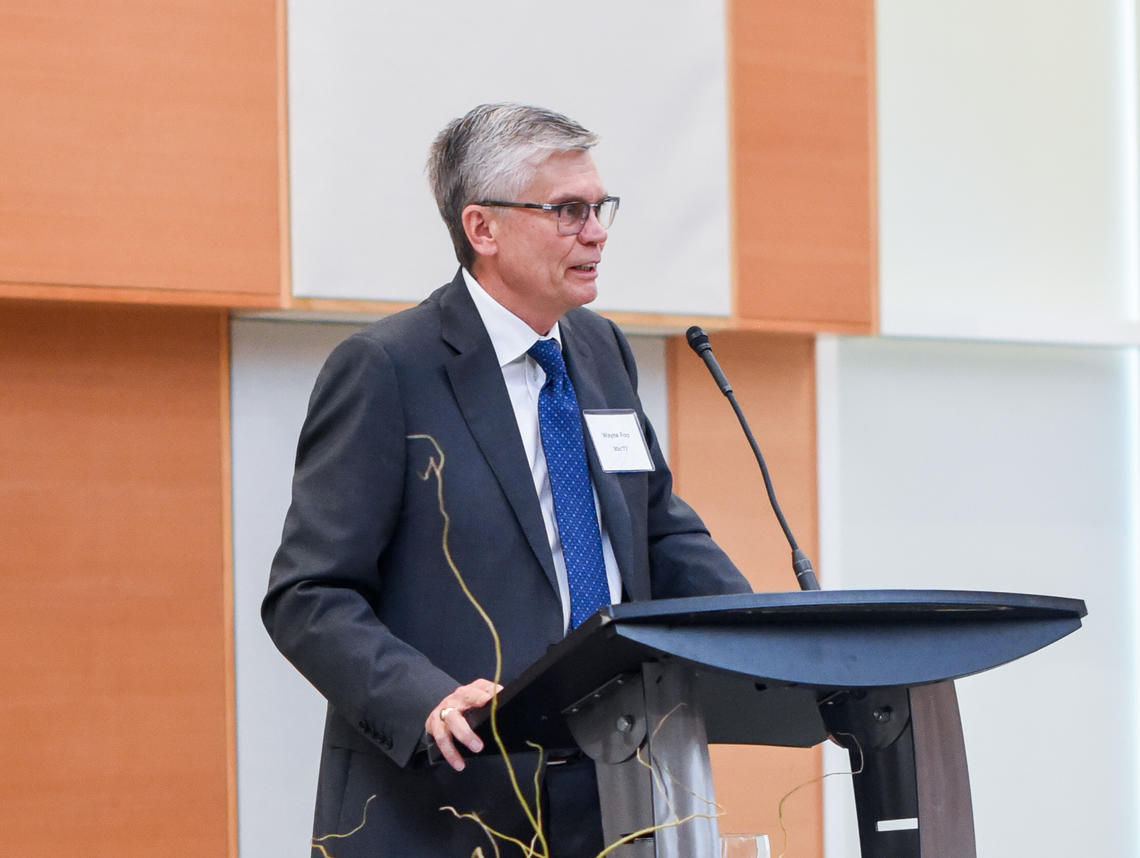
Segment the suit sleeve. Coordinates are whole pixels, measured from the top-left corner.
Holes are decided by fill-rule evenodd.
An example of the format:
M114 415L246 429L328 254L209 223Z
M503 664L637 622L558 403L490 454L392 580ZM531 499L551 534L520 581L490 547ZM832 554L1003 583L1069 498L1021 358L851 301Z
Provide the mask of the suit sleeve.
M317 379L299 441L290 506L262 608L262 618L277 647L348 722L401 765L406 764L421 739L426 713L460 683L395 635L378 618L374 609L380 584L378 561L399 519L404 481L405 433L396 375L382 345L356 334L335 349Z
M651 424L638 405L655 470L648 475L647 527L651 589L653 599L752 592L750 585L722 549L715 543L701 519L692 508L673 492L673 479ZM631 348L620 330L610 322L626 369L635 391L637 387L637 371Z

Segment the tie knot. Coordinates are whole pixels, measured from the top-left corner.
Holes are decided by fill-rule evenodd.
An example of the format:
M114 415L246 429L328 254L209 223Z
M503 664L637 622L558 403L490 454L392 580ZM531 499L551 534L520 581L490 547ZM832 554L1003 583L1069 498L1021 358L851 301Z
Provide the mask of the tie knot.
M551 338L536 341L528 350L528 354L541 366L549 379L557 378L565 373L565 367L560 347L557 340Z

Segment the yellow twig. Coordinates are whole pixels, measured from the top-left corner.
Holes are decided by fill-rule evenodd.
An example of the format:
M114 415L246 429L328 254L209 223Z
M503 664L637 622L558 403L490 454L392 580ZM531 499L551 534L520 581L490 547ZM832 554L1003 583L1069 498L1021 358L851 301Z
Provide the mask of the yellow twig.
M706 814L694 813L685 817L643 828L619 838L600 852L595 858L604 858L615 849L620 846L644 836L668 828L680 826L696 819L717 819L720 814Z
M859 774L863 771L865 760L861 746L858 741L857 737L852 734L838 732L834 735L843 736L849 736L854 742L859 753L859 762L858 767L850 772L830 772L808 780L796 786L782 797L778 805L778 819L782 835L782 848L777 858L785 858L789 843L789 833L784 820L784 804L794 794L804 788L816 783L822 783L826 778L846 775L853 776Z
M332 858L320 842L331 839L344 839L352 836L362 829L366 826L368 807L377 796L373 794L366 801L363 810L362 820L354 829L346 833L332 833L312 838L311 841L311 847L319 850L325 858Z
M529 845L516 838L493 829L475 813L460 813L452 806L441 807L458 818L472 820L481 827L490 840L498 858L500 852L495 838L518 846L526 858L551 858L548 845L542 827L541 774L543 763L543 748L531 741L526 744L539 751L539 762L534 776L535 804L533 811L522 792L512 763L498 728L498 697L494 696L490 704L490 731L504 762L513 791L535 833ZM442 548L446 562L464 594L483 620L492 638L495 656L494 683L500 685L502 666L501 641L493 621L470 590L452 557L449 545L450 518L444 502L443 483L444 452L433 436L425 434L411 434L406 438L430 441L439 457L430 459L421 479L428 480L433 474L436 478L438 506L443 519ZM717 814L694 813L685 817L646 827L620 838L603 849L595 858L604 858L620 846L633 840L664 829L678 826L699 818L716 819L725 812L715 801L698 795L677 781L670 772L664 771L667 777L697 798L717 808ZM649 768L658 787L663 793L671 815L676 815L662 776L655 766L644 759L639 748L637 754L639 762ZM657 723L654 735L661 729L665 722L682 704L678 704Z
M500 858L500 851L496 839L515 844L522 850L527 858L532 858L534 852L527 844L520 840L495 829L482 820L478 814L471 812L460 813L454 806L443 806L439 810L449 812L459 819L466 819L474 822L481 827L488 838L495 853L495 858Z
M538 752L538 759L533 780L535 805L535 809L537 820L536 829L541 829L542 821L541 778L545 760L545 749L540 745L529 740L525 744Z
M442 548L447 563L464 594L483 620L492 638L495 657L494 683L499 686L502 673L502 657L501 642L493 621L470 590L452 557L449 545L450 516L446 509L443 490L443 469L445 461L444 452L434 437L427 434L414 434L407 436L409 440L427 440L434 446L439 460L429 458L429 463L421 479L426 481L433 473L436 477L438 506L443 519ZM493 739L504 761L512 789L532 828L541 847L540 858L549 858L549 849L541 825L541 818L532 810L519 785L514 768L498 728L498 700L497 695L490 702L490 727ZM519 841L499 835L520 845L525 851L529 849Z
M724 815L725 810L719 803L708 797L700 795L674 776L667 766L659 762L649 762L642 755L642 749L638 748L636 755L640 764L650 769L651 774L665 800L669 813L675 816L676 811L664 778L667 777L670 782L700 801L717 809L714 819ZM686 704L680 701L658 721L651 734L651 738L655 738L662 729L669 718Z

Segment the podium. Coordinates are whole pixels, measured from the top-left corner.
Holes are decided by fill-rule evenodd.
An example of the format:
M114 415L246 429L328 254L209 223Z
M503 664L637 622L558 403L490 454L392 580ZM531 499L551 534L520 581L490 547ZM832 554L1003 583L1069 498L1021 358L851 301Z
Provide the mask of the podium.
M876 858L972 858L976 855L967 765L953 680L1007 663L1042 648L1079 628L1087 610L1081 600L1017 594L946 591L849 591L833 590L702 597L614 605L601 611L553 647L505 688L499 698L498 729L509 750L525 750L528 740L549 749L580 748L596 762L606 843L645 829L645 833L610 853L617 858L715 858L718 838L707 744L722 743L810 747L832 737L851 755L862 857ZM485 721L471 720L486 739L490 731Z

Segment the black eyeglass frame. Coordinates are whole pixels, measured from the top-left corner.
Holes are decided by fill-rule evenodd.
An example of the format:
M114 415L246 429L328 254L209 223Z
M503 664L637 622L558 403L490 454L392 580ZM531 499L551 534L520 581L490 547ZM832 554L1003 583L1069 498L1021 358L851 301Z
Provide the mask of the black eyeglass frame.
M477 202L476 205L531 209L556 213L559 235L576 235L583 229L591 211L605 230L612 225L620 204L620 196L608 196L595 203L589 203L580 200L554 204L515 202L488 200ZM564 224L565 212L570 206L587 206L584 214L575 220ZM601 213L602 207L612 204L607 223L602 223Z

